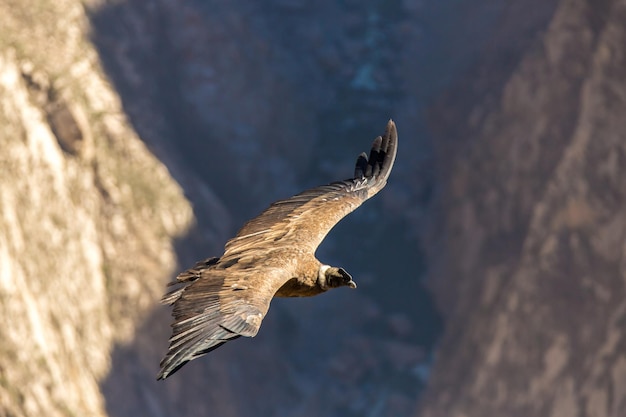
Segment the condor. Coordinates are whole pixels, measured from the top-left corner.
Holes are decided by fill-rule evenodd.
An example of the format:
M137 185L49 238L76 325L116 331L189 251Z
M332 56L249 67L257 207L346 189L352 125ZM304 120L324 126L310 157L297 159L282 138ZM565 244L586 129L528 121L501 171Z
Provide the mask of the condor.
M356 289L356 283L343 268L326 265L316 259L315 251L327 234L339 221L381 190L385 186L395 159L397 148L397 133L395 124L390 119L383 137L379 136L374 140L369 156L363 152L357 159L353 178L310 189L285 200L277 201L257 217L247 222L232 240L227 241L223 256L206 259L180 274L170 285L176 286L162 298L162 303L173 306L173 329L168 351L161 364L157 379L165 379L189 361L203 355L240 336L252 337L256 335L274 297L298 297L318 295L330 289L345 286Z

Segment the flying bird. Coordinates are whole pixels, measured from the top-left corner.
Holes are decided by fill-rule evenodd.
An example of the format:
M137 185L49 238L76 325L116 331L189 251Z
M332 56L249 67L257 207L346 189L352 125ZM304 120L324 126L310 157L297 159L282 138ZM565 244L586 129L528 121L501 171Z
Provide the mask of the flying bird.
M395 159L397 148L397 133L395 123L390 120L382 137L378 136L373 142L369 156L365 152L358 156L353 178L310 189L287 199L278 201L243 226L236 236L227 242L223 256L208 258L180 274L168 285L176 287L163 296L162 303L173 306L173 329L168 351L160 364L159 380L167 378L189 361L201 356L240 336L252 337L256 335L274 297L301 297L318 295L330 289L345 286L356 289L356 284L349 273L342 268L324 264L314 257L316 250L327 234L339 221L381 190L385 186Z

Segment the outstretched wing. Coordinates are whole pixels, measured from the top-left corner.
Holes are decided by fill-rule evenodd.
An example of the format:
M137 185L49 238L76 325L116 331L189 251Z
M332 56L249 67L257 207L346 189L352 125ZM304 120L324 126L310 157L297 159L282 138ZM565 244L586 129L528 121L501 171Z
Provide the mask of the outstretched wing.
M161 369L156 379L165 379L189 361L212 351L228 341L243 336L252 337L256 335L267 312L273 295L282 284L290 278L286 270L274 268L259 268L254 270L254 280L249 279L250 271L245 268L236 267L225 269L215 268L218 258L212 258L197 264L194 268L182 273L173 284L183 284L182 288L175 289L164 296L162 300L165 304L173 304L173 330L168 351L161 363Z
M261 214L244 225L234 238L227 242L222 260L224 262L237 259L242 253L259 248L275 248L279 246L296 247L313 254L326 235L340 220L378 192L385 186L395 160L397 149L397 133L395 123L389 120L384 136L375 138L371 148L369 158L366 153L361 153L356 162L354 178L317 187L303 192L288 199L275 202Z

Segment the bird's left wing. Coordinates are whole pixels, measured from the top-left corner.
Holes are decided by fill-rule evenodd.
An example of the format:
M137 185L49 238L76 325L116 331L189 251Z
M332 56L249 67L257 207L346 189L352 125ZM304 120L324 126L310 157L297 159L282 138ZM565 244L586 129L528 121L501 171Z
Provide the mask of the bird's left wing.
M394 163L397 150L397 133L395 123L390 120L387 125L385 134L376 138L373 143L368 157L366 153L361 153L356 162L354 178L317 187L303 192L288 199L275 202L261 214L244 225L235 237L227 242L221 262L235 261L242 254L250 251L275 249L279 247L297 247L303 252L314 253L326 235L340 220L378 192L385 186Z

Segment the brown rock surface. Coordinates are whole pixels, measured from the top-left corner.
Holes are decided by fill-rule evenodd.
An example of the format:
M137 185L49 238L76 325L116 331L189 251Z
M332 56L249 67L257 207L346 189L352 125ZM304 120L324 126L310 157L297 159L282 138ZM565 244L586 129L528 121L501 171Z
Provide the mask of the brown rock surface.
M424 417L541 416L626 416L626 349L623 324L626 317L626 281L625 260L626 147L626 2L619 1L561 0L544 30L537 30L533 41L510 73L503 78L495 57L472 82L482 84L491 77L504 79L503 88L464 107L446 99L437 108L445 115L433 124L458 120L456 131L442 129L439 134L460 139L451 159L445 154L444 191L442 198L441 244L432 279L448 321L428 388L416 415Z
M79 28L85 25L84 11L78 2L1 2L0 6L0 176L0 416L106 416L100 382L111 367L110 352L115 343L123 343L133 337L135 328L162 291L162 283L177 265L171 239L184 233L191 222L191 210L178 185L171 178L166 168L148 152L145 146L128 125L117 97L101 71L96 53Z

